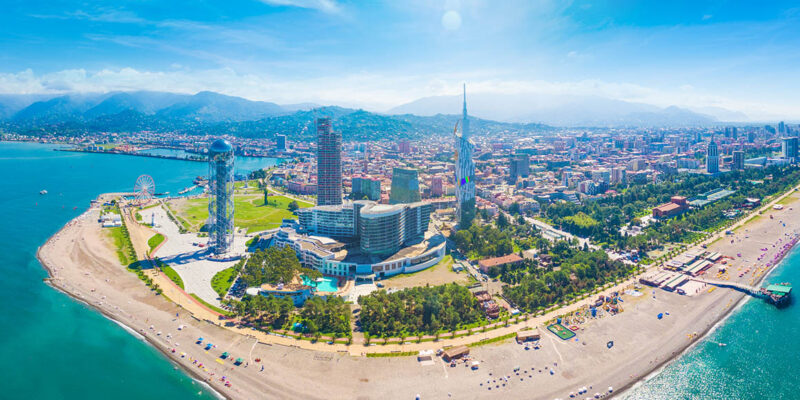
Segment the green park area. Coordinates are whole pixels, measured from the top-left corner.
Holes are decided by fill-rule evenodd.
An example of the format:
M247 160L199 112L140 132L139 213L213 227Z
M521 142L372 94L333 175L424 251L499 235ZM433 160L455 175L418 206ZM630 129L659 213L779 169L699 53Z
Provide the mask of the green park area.
M236 265L225 269L216 273L212 279L211 284L213 290L222 298L223 298L230 288L237 273L240 266Z
M151 237L148 241L149 251L151 252L161 244L165 239L165 238L161 233L157 233Z
M249 232L255 232L279 227L284 218L294 218L294 213L290 211L291 205L295 200L279 195L269 196L267 205L264 201L262 193L253 195L238 195L234 197L234 223L236 227L245 229ZM202 197L193 199L175 201L170 204L170 208L188 231L196 232L201 231L208 217L208 198ZM310 202L295 201L298 208L304 208L314 206Z

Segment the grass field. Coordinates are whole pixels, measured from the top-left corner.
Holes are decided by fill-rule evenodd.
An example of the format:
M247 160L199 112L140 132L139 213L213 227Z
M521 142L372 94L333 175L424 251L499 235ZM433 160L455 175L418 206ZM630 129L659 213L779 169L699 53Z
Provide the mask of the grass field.
M132 250L129 240L124 236L123 227L113 227L111 228L106 228L109 236L113 241L119 261L123 266L127 266L137 260L128 259L130 254L131 254Z
M221 271L214 275L211 281L211 285L213 290L222 298L223 298L230 288L232 284L236 274L236 266L232 266Z
M155 234L155 235L151 237L148 241L149 251L151 252L163 242L165 238L162 234L158 233Z
M400 274L384 279L381 281L387 288L400 289L421 286L426 284L435 285L445 284L454 282L459 284L466 285L470 284L469 274L465 271L458 273L453 271L452 268L454 261L451 255L446 255L440 262L435 265L423 270L408 274Z
M269 197L269 203L265 205L261 194L253 195L238 195L234 197L234 226L245 229L249 232L255 232L278 227L284 218L294 218L294 214L288 210L288 206L293 200L286 197L277 195ZM175 208L177 216L188 224L187 228L191 231L199 231L208 218L208 198L197 198L186 201L184 206ZM298 205L302 208L314 206L310 203L298 202Z
M181 278L177 272L168 265L161 265L161 269L164 274L178 286L182 289L185 289L184 284Z

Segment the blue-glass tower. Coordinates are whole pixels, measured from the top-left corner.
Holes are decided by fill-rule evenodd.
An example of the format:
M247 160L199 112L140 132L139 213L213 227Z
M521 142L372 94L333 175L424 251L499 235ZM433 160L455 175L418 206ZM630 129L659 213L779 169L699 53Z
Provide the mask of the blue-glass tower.
M473 159L474 144L470 137L469 122L467 112L465 86L464 87L464 94L461 127L461 132L455 132L455 188L457 212L456 216L460 226L464 228L468 228L475 214L475 167Z
M223 139L218 139L209 146L209 202L208 206L209 216L208 224L209 232L209 245L214 254L223 254L229 251L233 241L234 223L234 153L231 143Z

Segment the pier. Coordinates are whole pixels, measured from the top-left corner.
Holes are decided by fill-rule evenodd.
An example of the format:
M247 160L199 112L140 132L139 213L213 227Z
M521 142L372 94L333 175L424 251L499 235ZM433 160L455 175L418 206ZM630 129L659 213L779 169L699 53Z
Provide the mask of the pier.
M791 284L785 283L769 285L761 288L740 283L698 278L690 278L691 280L719 287L733 289L747 294L754 297L761 298L779 307L787 305L790 301L791 290L792 288Z

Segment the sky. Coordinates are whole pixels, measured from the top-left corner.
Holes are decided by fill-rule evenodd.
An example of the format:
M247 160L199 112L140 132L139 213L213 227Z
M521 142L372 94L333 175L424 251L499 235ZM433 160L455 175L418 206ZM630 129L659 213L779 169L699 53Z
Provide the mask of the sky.
M689 1L447 0L354 1L344 0L118 0L114 1L4 0L0 17L0 93L52 93L154 90L189 93L205 90L282 104L309 102L383 111L421 97L457 94L465 81L471 93L529 93L595 95L662 106L719 107L742 112L753 119L774 118L800 119L800 4L784 1Z

